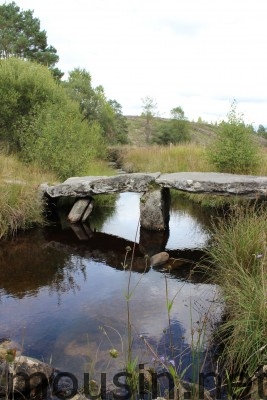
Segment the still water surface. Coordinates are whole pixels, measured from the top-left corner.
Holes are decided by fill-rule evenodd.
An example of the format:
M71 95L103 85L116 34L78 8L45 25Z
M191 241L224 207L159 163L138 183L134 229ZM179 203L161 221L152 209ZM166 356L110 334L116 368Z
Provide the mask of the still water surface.
M118 196L115 209L100 227L94 228L93 219L90 224L92 229L82 241L66 223L64 229L54 226L28 232L0 245L0 337L10 337L22 344L24 354L49 362L62 371L72 372L80 381L85 371L96 377L102 372L113 375L124 366L127 346L127 308L126 293L130 277L130 289L133 293L129 302L133 341L133 354L139 356L139 362L151 364L153 356L140 335L152 346L159 356L172 358L182 370L192 362L192 346L204 332L209 333L213 323L218 318L220 306L217 300L217 287L211 284L204 283L201 274L192 274L192 261L201 255L201 250L209 240L210 215L206 215L195 206L181 201L172 206L170 218L170 233L154 234L140 230L138 223L139 215L139 194L126 193ZM172 272L147 267L144 255L163 250L169 251L171 258ZM132 274L122 268L126 246L136 247ZM171 311L171 330L175 351L171 352L169 346L170 334L166 300L166 283L169 301L174 299ZM111 348L118 349L119 357L114 359L108 355ZM174 258L185 258L188 260L172 262ZM187 370L187 378L191 379L192 369ZM130 264L131 252L125 263Z

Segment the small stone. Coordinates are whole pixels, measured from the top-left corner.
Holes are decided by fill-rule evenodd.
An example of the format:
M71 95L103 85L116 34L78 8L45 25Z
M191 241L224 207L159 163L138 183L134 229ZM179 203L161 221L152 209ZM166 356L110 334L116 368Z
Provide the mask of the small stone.
M161 252L154 255L150 258L150 263L152 267L155 266L157 266L165 264L169 259L169 254L166 252Z

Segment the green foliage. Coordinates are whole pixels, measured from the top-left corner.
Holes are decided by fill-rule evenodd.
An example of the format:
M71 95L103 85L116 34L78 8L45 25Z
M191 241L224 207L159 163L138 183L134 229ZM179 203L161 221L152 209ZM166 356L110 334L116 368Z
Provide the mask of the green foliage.
M73 175L86 174L89 168L89 164L96 158L106 153L99 125L96 123L88 124L87 121L81 121L77 104L70 101L64 104L50 104L40 110L35 116L30 123L26 122L24 131L22 126L21 142L22 156L25 161L36 161L44 170L51 169L57 173L63 179Z
M258 127L257 134L260 136L267 138L267 130L261 123Z
M33 11L29 10L25 11L21 10L13 1L12 3L0 5L0 57L5 59L14 56L29 60L34 61L43 65L50 67L56 77L61 78L64 74L57 68L53 69L59 58L56 49L52 46L48 46L46 32L40 29L40 23L39 19L33 17Z
M227 218L221 219L213 228L213 243L207 251L211 262L214 267L211 272L213 282L218 283L222 289L222 294L225 304L225 317L219 327L216 335L219 341L223 343L224 350L222 355L223 367L234 373L248 372L249 377L253 375L258 367L266 364L266 326L267 322L266 301L266 281L267 259L266 245L267 229L266 207L258 209L254 208L238 208Z
M105 155L104 143L99 124L95 122L89 124L86 120L82 122L78 104L70 99L62 86L58 85L47 68L38 64L14 58L0 61L0 138L8 142L11 149L19 152L25 161L35 161L44 168L56 172L60 177L64 178L74 174L85 173L88 169L88 164L96 157Z
M242 116L236 113L236 104L234 100L231 106L231 109L228 115L228 121L220 124L217 136L213 144L207 154L209 161L216 167L217 171L221 172L245 174L253 173L255 171L259 161L258 156L258 148L253 138L253 131L251 126L245 125Z
M127 126L125 117L123 117L120 104L114 100L107 100L102 86L99 86L93 89L91 82L91 74L84 69L76 68L70 72L68 81L65 84L67 91L72 99L78 102L80 107L80 111L83 119L92 122L98 122L102 128L103 136L108 140L109 144L122 143L122 144L127 143Z
M189 124L185 116L183 109L181 107L177 107L171 110L172 120L162 120L158 122L155 128L155 132L152 139L154 143L165 145L170 144L175 144L189 141L190 139L189 128Z
M152 131L152 123L153 119L156 115L157 105L156 101L152 98L148 96L145 96L147 97L141 99L143 104L142 108L143 110L141 116L145 118L145 131L146 143L149 143L151 139Z
M128 129L127 118L123 115L122 110L122 106L115 100L109 100L108 103L112 109L114 114L113 125L113 129L116 134L116 139L117 143L122 144L127 144L128 142Z
M58 85L52 77L51 73L46 67L19 59L13 57L5 60L0 60L0 139L8 141L13 150L20 150L20 146L18 134L22 119L31 118L33 110L41 107L48 102L53 103L59 102L62 97L62 90L59 89Z

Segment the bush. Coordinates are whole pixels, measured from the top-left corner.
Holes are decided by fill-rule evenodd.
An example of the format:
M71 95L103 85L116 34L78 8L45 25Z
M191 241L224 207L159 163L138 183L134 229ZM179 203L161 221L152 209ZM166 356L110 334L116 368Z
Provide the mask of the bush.
M184 120L168 120L164 121L160 121L155 124L155 131L152 138L152 142L161 145L175 144L182 143L190 141L189 129L189 125L188 121Z
M64 179L70 176L82 174L86 174L92 161L101 155L105 154L105 148L100 127L98 123L93 123L90 125L85 121L81 121L77 105L70 100L66 104L54 105L51 104L40 110L32 120L30 124L26 120L24 132L20 136L21 140L22 158L26 161L32 161L36 162L45 170L52 170L57 173L59 177Z
M62 90L55 81L47 67L17 58L10 58L0 61L0 140L4 140L8 142L11 149L16 151L20 149L20 143L19 136L22 120L32 116L33 110L48 103L58 103L64 94Z
M236 114L236 107L235 102L231 105L231 110L228 116L228 121L220 124L217 136L214 143L208 151L207 155L209 160L215 167L217 171L222 172L244 174L254 173L255 172L259 162L259 151L252 134L253 131L251 126L245 125L241 116Z
M0 61L0 138L9 144L10 149L19 153L23 160L28 162L35 161L44 169L54 171L61 179L74 175L87 173L89 164L95 158L105 153L104 142L99 124L82 121L82 116L79 110L79 104L69 98L65 89L54 80L49 70L43 66L19 59L12 58Z

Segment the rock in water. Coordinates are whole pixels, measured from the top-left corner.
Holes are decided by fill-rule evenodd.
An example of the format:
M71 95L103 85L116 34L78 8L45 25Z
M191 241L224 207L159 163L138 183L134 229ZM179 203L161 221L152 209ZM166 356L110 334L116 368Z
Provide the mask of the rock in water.
M152 267L155 266L159 266L165 264L169 259L169 254L166 252L161 252L154 255L150 258L150 264Z

